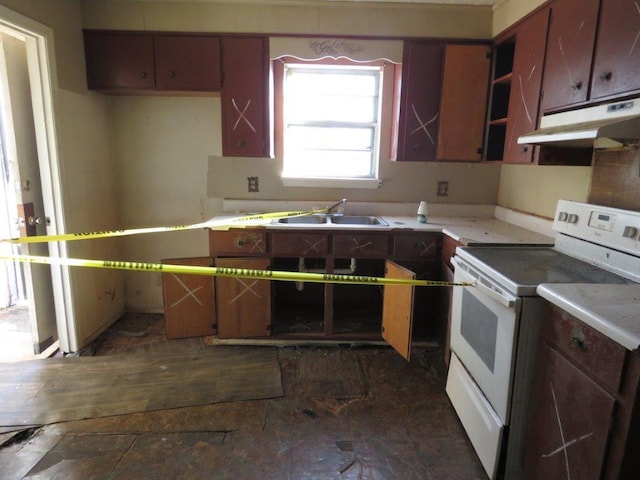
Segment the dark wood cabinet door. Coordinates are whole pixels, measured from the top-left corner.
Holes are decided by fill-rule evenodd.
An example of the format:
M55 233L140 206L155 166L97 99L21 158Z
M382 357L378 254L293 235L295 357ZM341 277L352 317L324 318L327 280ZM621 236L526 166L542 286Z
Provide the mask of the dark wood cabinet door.
M267 336L271 334L271 284L269 280L261 280L218 276L215 280L216 303L217 309L217 330L219 338L239 338ZM221 267L237 269L268 270L270 262L267 258L216 258L215 263L216 267Z
M403 60L401 103L398 133L398 142L397 161L435 161L436 147L438 133L443 52L443 43L434 42L405 41Z
M594 62L592 85L592 95L593 99L625 93L640 89L640 7L637 0L602 0Z
M158 89L193 91L215 91L220 90L221 77L220 64L220 38L215 36L192 36L158 35L154 37L154 44L156 60L156 85Z
M524 468L531 479L600 479L605 460L610 429L616 403L614 398L551 346L544 344L542 348L538 366L532 408L529 418L524 450Z
M488 86L491 63L490 57L491 47L487 45L446 45L445 53L437 152L436 159L451 161L481 161L482 152L488 90Z
M214 286L214 277L210 276L168 273L163 273L162 278L164 309L164 315L166 323L166 335L168 339L213 335L217 332L214 326L216 320ZM213 265L213 259L209 257L167 259L162 261L163 264L209 267Z
M119 89L123 88L138 89L153 89L155 85L153 39L152 35L86 31L84 35L88 88L93 89Z
M552 4L551 19L546 54L545 69L543 83L543 96L541 106L543 111L567 106L587 100L590 81L591 61L593 53L596 31L599 4L600 0L558 0Z
M541 87L550 10L546 8L529 18L517 28L511 84L503 161L507 163L530 163L533 158L533 145L518 145L517 140L520 135L527 133L536 129L538 124Z
M228 156L259 157L269 156L270 152L268 110L268 45L266 37L238 37L222 37L222 69L223 73L222 104L223 155Z

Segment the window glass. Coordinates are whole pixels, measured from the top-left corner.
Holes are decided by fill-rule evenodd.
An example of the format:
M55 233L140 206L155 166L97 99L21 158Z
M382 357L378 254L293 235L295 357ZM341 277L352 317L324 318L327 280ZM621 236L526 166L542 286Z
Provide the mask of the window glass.
M382 68L375 66L315 65L286 63L284 67L283 108L284 165L283 172L284 177L336 178L349 177L376 178L379 153L380 107L381 98Z

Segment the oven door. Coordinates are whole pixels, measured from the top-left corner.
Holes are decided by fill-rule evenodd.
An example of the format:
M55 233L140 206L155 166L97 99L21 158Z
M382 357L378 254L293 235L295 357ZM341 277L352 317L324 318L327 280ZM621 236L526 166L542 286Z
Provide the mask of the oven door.
M514 351L516 343L517 324L521 301L487 278L475 268L462 260L454 257L455 282L476 283L470 287L455 287L453 292L451 330L451 350L455 353L489 402L504 425L509 425L510 396L512 381L512 371L515 358Z

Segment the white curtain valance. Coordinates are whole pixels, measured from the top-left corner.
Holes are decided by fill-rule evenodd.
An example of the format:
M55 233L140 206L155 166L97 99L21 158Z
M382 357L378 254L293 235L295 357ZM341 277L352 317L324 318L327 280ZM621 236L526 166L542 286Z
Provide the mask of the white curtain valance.
M345 57L357 61L387 60L398 64L402 63L403 45L402 40L369 40L336 38L330 37L326 38L270 37L269 42L270 58L274 59L286 56L291 56L306 60L314 60L329 57L336 58Z

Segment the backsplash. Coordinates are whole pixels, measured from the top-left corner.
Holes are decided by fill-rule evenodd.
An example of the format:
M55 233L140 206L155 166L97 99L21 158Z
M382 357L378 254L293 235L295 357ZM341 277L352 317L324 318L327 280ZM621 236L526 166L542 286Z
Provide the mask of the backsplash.
M640 151L637 147L632 149L608 150L595 151L593 171L588 200L591 203L629 210L640 211Z

